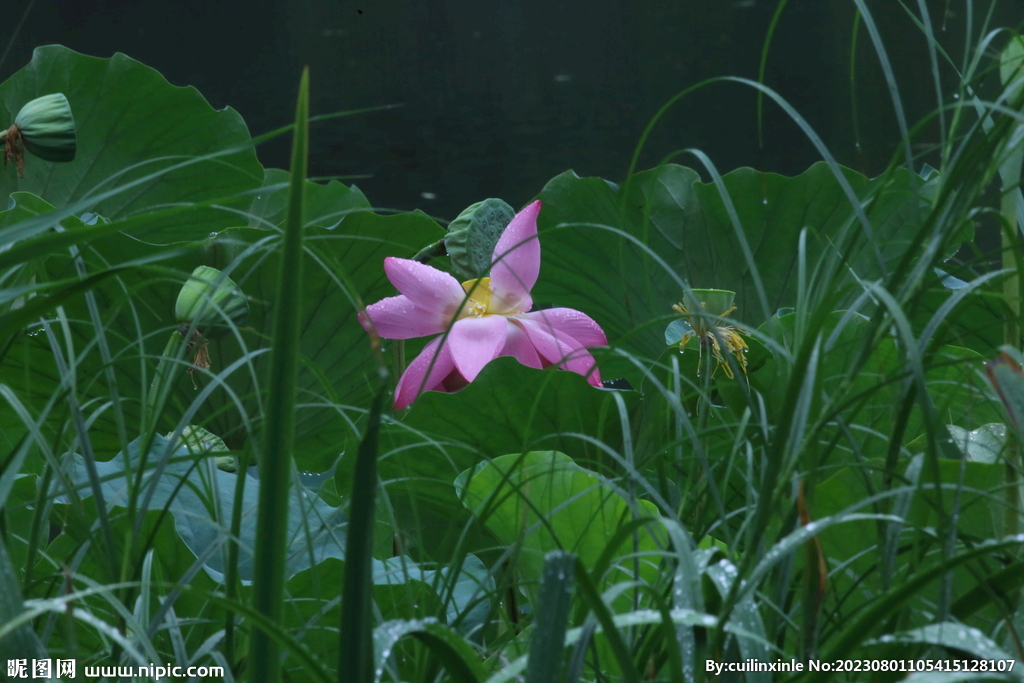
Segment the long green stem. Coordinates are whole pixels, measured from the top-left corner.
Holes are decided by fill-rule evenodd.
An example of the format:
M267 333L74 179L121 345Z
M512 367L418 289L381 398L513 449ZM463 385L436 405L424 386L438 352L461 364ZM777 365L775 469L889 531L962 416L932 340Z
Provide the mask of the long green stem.
M710 346L704 348L704 338L698 335L698 340L701 357L699 372L701 380L701 390L698 402L698 432L702 432L707 427L712 404L711 398L712 376L714 369L714 357Z

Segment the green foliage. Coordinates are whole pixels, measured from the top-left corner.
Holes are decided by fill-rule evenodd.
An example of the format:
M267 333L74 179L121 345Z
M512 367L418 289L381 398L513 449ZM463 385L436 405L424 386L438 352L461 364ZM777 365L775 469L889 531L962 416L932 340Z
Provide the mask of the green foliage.
M129 444L127 465L122 452L109 461L96 463L106 505L126 508L133 483L125 483L125 472L137 473L142 466L141 483L144 494L137 510L166 510L172 515L177 533L215 581L223 582L226 569L225 543L230 534L235 492L239 475L217 469L215 458L204 452L194 455L184 443L177 445L158 435L153 439L148 457L140 458L140 443L138 439ZM288 512L281 521L287 541L284 553L286 579L329 557L344 559L347 515L315 497L317 490L289 486ZM237 575L243 581L252 582L257 531L255 517L261 482L254 479L246 483L242 500L241 526L238 531L240 550L237 559ZM73 454L68 471L75 490L82 499L90 495L88 477L82 456Z
M211 231L232 225L237 219L231 209L244 210L250 202L245 193L258 187L263 177L244 120L231 108L215 112L194 88L171 86L159 73L120 53L107 60L84 56L61 46L53 45L36 49L32 61L0 86L0 99L12 123L24 104L40 96L56 92L65 94L78 127L78 151L73 163L28 161L23 179L19 179L15 168L8 167L0 180L0 195L21 191L33 193L59 208L69 207L77 215L91 210L113 220L180 203L216 202L221 208L196 208L176 214L173 220L150 222L144 231L149 241L166 243L201 238Z
M231 678L362 681L498 681L712 680L705 662L860 659L1020 659L1023 646L1021 433L1024 411L1020 323L1020 138L1019 36L993 61L994 36L968 42L968 61L951 73L923 2L917 20L927 41L937 93L936 123L907 123L873 17L855 0L905 128L898 161L874 179L839 165L802 118L768 87L739 79L780 105L820 149L824 160L792 178L742 167L722 175L699 150L700 171L666 162L615 183L565 172L542 187L539 238L543 255L533 308L569 307L594 317L610 344L592 351L610 388L596 388L576 373L496 357L467 387L425 392L407 410L388 412L388 393L424 340L382 340L359 324L366 305L399 293L383 272L385 257L428 259L462 279L481 274L512 210L500 200L486 200L445 230L424 212L378 214L358 188L306 180L308 79L300 84L291 171L261 168L243 120L123 55L101 60L49 45L0 88L10 123L25 110L25 178L9 166L0 180L0 336L0 656L75 658L84 664L168 662L225 666ZM748 345L745 364L716 365L725 334ZM1002 269L996 269L974 234L1002 234ZM980 100L982 73L999 68L999 103ZM710 314L726 316L713 325L694 313L707 294ZM751 670L734 678L761 683L783 678ZM957 98L940 95L946 76L957 78ZM896 681L893 672L865 672L864 681ZM935 130L939 148L916 155ZM826 671L786 678L830 679ZM683 334L702 332L681 350Z
M793 178L742 168L721 177L728 204L714 183L702 183L694 170L670 164L634 175L622 188L596 178L580 178L570 171L553 178L539 195L545 208L541 215L541 235L545 256L534 299L589 311L619 347L646 358L657 357L662 347L660 320L670 320L671 306L682 298L682 279L694 287L736 291L736 318L756 327L779 308L798 304L798 259L803 248L805 262L823 269L834 290L845 273L828 275L829 271L849 268L867 280L883 275L878 263L891 270L924 220L926 209L914 187L920 180L900 170L889 178L870 180L846 168L842 174L863 202L872 228L871 240L867 240L839 183L824 163L819 163ZM817 292L807 305L823 299L837 309L857 295L848 287L838 291ZM806 231L805 248L800 246L802 232Z
M578 466L567 455L553 451L539 452L533 451L521 455L504 455L460 474L455 483L456 489L465 505L486 524L502 545L511 546L519 542L518 563L533 596L540 583L545 554L558 549L574 553L585 567L594 568L611 538L622 524L638 517L655 517L657 508L648 501L640 500L634 510L622 495L592 472ZM633 552L650 553L658 548L656 540L647 530L638 534ZM642 559L640 571L653 583L657 568Z

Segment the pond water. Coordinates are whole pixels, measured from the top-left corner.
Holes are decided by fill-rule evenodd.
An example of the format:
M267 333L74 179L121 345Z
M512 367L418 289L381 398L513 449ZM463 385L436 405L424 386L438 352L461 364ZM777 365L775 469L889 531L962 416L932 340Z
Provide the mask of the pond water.
M102 57L119 50L161 71L175 85L194 85L217 107L229 105L240 111L255 135L290 122L300 67L310 65L314 114L388 105L399 107L316 124L311 143L311 175L352 177L378 207L419 208L441 218L453 218L466 204L498 195L518 207L535 195L549 178L565 170L621 181L646 124L672 95L707 78L730 75L756 79L763 43L777 3L760 0L697 0L632 3L623 0L475 2L468 0L275 0L256 13L249 2L190 0L173 3L72 2L36 1L0 68L1 79L28 61L34 46L55 42ZM854 4L848 0L792 0L781 16L769 56L766 83L791 102L842 162L873 175L883 169L898 140L891 99L862 25L858 53L857 119L859 138L855 138L849 79ZM721 172L743 165L789 174L798 173L820 157L808 139L776 105L765 104L763 148L758 145L755 90L736 83L716 83L703 88L669 110L649 139L639 165L648 168L674 152L694 146L706 151ZM911 122L934 107L935 98L924 42L897 3L871 3ZM931 2L937 32L945 22L950 36L963 33L962 9ZM287 166L288 137L261 146L260 157L266 165ZM30 1L20 0L8 16L21 15ZM677 162L701 168L694 156L681 155Z

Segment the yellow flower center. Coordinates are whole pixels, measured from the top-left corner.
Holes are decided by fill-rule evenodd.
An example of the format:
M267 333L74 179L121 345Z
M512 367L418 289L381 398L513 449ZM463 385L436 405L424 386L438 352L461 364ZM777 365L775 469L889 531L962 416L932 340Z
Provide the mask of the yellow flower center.
M723 348L735 357L742 371L747 372L747 360L745 356L748 346L741 335L748 335L747 331L740 327L731 325L717 326L703 316L694 315L686 308L685 301L671 307L683 316L692 329L684 334L680 342L680 352L684 350L688 341L692 338L698 339L698 353L702 353L703 347L709 347L717 364L712 373L712 377L719 367L722 367L729 378L733 378L733 372L722 352ZM717 316L725 317L737 309L733 306ZM700 303L703 312L707 312L705 301Z
M482 317L486 315L490 315L495 313L491 309L491 298L490 277L484 277L478 279L465 281L461 285L469 297L469 299L463 308L459 317Z

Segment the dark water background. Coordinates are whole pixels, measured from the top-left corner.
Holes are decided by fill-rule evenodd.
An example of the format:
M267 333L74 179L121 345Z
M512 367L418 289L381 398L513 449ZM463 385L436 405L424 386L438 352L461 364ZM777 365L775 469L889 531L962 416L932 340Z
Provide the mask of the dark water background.
M418 208L449 219L470 203L493 195L518 207L535 195L549 178L565 170L622 181L643 128L669 97L707 78L730 75L756 79L762 47L776 3L763 0L276 0L264 2L190 0L131 2L124 0L5 0L0 45L11 48L0 66L0 80L28 62L34 47L56 42L101 58L120 51L161 71L173 85L194 85L215 107L234 106L256 135L290 122L301 66L310 65L313 114L391 104L401 108L320 123L312 131L310 173L317 176L370 176L354 180L377 207ZM766 80L805 117L841 162L873 176L884 169L899 140L892 103L864 26L856 53L856 137L850 85L851 37L856 7L851 0L791 0L780 20L769 56ZM758 146L755 90L735 83L716 83L699 90L664 116L647 143L639 168L651 167L676 150L700 147L722 172L741 166L795 175L820 158L805 136L775 104L766 103L764 147ZM911 124L936 107L925 40L896 0L868 2L883 37ZM966 2L927 1L936 33L958 64L962 57ZM264 165L286 167L289 141L281 138L257 150ZM1024 19L1024 2L1005 0L997 5L994 25L1015 25ZM975 34L989 4L978 3ZM26 20L12 42L15 26L31 4ZM938 138L929 132L916 151ZM689 155L676 161L700 168Z

